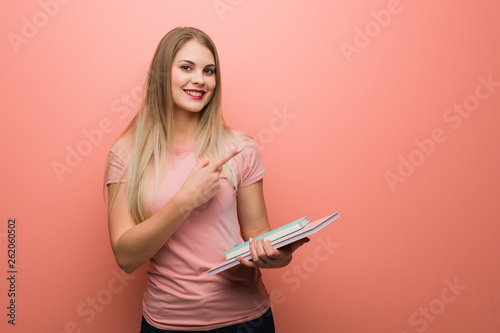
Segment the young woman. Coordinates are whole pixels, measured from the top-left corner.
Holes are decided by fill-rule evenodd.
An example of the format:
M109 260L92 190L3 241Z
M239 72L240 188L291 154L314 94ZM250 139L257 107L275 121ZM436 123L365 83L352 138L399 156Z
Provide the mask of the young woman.
M165 35L159 44L150 66L141 108L128 127L113 146L109 155L105 178L108 191L108 219L111 245L118 265L126 272L132 272L146 262L151 261L146 289L144 293L141 332L274 332L269 296L261 280L259 268L276 268L285 266L291 261L292 252L308 240L302 240L280 249L274 249L269 242L252 241L252 237L256 237L270 230L263 194L263 177L265 173L256 144L249 136L231 129L225 124L221 114L221 86L219 61L215 45L206 34L196 28L176 28ZM250 239L252 260L239 259L242 264L211 277L206 271L224 261L224 252L242 242Z

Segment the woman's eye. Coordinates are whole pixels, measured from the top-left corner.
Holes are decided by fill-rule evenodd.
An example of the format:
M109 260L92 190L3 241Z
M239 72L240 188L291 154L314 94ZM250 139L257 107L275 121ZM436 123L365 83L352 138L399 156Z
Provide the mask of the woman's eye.
M216 72L212 69L205 69L205 73L211 75L212 75Z
M192 68L191 67L187 65L183 65L182 67L181 65L181 69L186 70L184 71L188 71Z

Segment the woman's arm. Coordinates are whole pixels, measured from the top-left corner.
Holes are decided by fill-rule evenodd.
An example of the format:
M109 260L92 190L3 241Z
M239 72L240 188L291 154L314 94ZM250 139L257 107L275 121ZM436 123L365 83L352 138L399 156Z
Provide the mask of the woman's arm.
M209 200L219 192L219 179L221 171L221 167L240 151L234 149L223 156L215 162L201 162L191 171L179 192L158 211L143 222L136 224L131 215L126 197L125 186L118 184L110 184L108 190L110 194L116 189L116 194L113 206L108 217L108 221L111 245L118 265L127 273L132 272L150 259L166 242L193 209Z
M190 211L189 202L179 193L163 206L159 211L143 222L136 224L131 215L128 204L125 192L125 187L118 184L110 184L108 190L110 192L114 191L113 187L118 187L112 209L108 217L108 222L111 245L116 260L121 269L128 273L131 273L151 258L164 244L173 233L181 224Z
M263 192L263 181L262 179L250 185L239 188L237 194L237 205L238 217L242 236L245 241L271 231L268 219Z
M250 239L250 251L253 260L246 260L239 256L238 259L243 265L255 268L276 268L283 267L289 264L292 258L292 253L299 247L310 240L308 238L302 239L278 249L273 248L270 241L265 241L261 238L256 242L251 240L252 238L257 237L271 230L268 219L263 192L263 180L260 180L248 186L238 189L237 199L238 217L242 235L245 241Z

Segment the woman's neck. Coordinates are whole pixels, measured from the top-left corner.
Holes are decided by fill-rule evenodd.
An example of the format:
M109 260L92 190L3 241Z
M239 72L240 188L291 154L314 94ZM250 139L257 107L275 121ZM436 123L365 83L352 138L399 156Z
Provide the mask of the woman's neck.
M192 146L194 143L194 136L198 125L199 117L199 113L189 112L177 112L177 110L174 114L175 124L175 148L180 148Z

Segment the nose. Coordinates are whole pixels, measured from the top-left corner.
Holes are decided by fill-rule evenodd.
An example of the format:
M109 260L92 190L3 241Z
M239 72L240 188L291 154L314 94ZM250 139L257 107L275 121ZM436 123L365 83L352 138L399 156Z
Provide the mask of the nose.
M203 85L205 82L205 78L203 74L203 71L194 71L193 74L192 79L192 83L194 84Z

